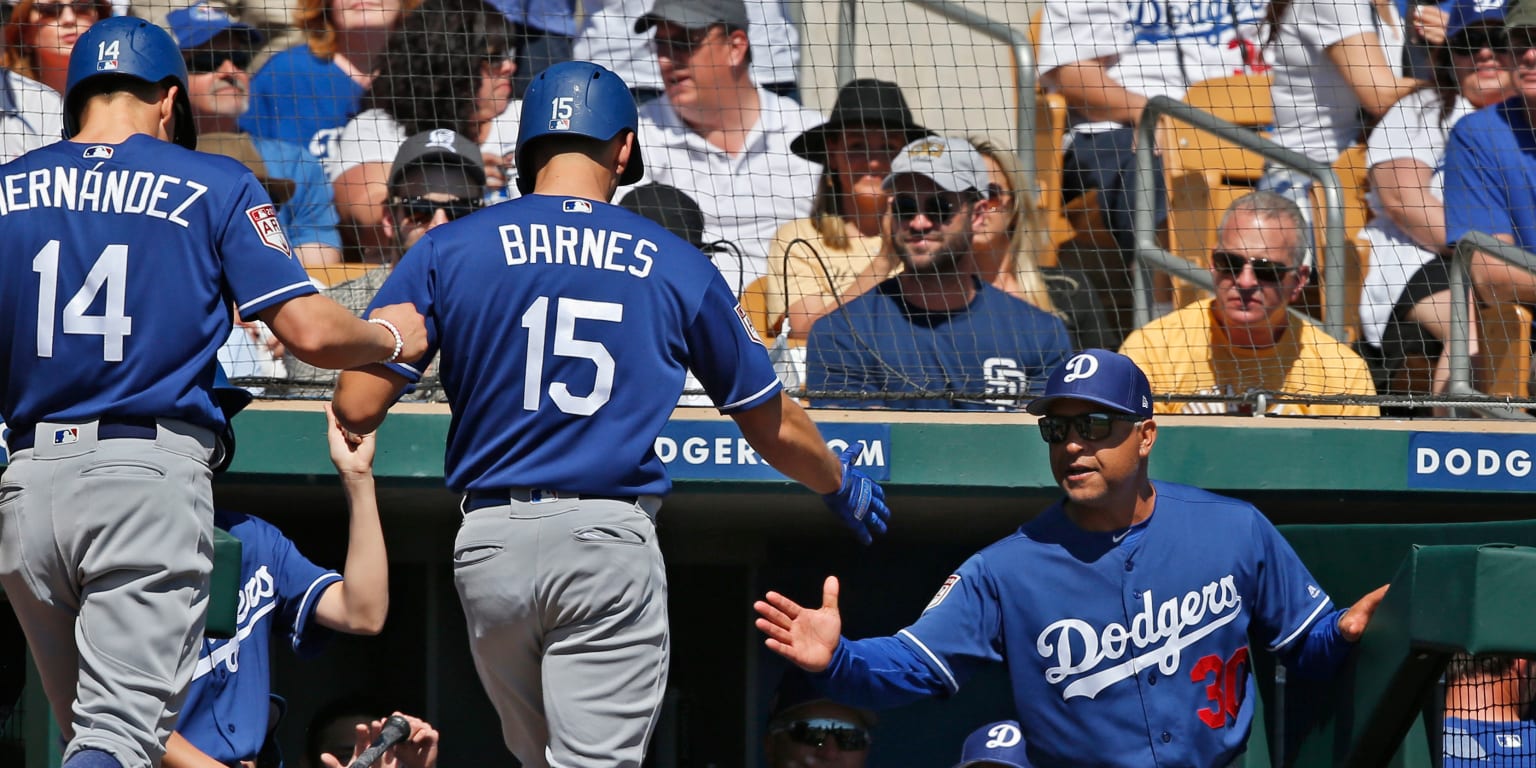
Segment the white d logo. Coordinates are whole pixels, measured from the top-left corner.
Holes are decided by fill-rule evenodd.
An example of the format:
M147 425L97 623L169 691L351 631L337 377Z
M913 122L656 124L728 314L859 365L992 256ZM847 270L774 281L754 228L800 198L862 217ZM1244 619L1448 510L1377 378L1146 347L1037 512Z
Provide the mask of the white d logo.
M1063 379L1063 383L1070 383L1080 379L1090 378L1097 372L1098 362L1096 358L1088 354L1079 354L1068 361L1065 367L1069 372Z
M1018 745L1022 739L1020 730L1012 724L1006 723L1001 723L992 727L988 732L989 740L985 743L985 747L991 749L1012 747Z

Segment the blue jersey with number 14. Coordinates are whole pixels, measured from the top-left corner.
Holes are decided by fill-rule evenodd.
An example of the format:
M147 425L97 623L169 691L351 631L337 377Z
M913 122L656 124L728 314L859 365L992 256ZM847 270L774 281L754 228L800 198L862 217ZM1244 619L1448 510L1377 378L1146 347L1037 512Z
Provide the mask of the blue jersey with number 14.
M623 496L667 493L671 484L652 444L675 407L689 368L723 413L749 409L777 396L781 389L763 345L721 275L698 250L651 221L619 207L579 198L530 195L489 208L432 230L404 256L373 301L374 307L409 301L426 317L429 351L421 360L394 368L413 381L438 352L441 378L453 408L444 470L448 486L454 490L529 487L572 493Z
M1319 622L1337 622L1329 599L1275 528L1252 505L1187 486L1156 481L1155 511L1145 523L1119 532L1087 532L1070 522L1059 502L1010 536L976 553L951 575L917 621L894 637L840 642L825 682L832 693L848 703L885 707L924 694L951 695L983 663L1005 661L1030 762L1036 766L1158 766L1225 767L1244 749L1254 712L1249 639L1297 664L1298 672L1319 677L1316 667L1341 657L1324 654L1297 660L1297 653Z
M0 239L8 255L0 264L0 317L6 330L0 337L0 415L11 429L24 429L40 421L85 421L102 417L176 418L218 430L225 421L211 394L215 353L230 332L232 302L246 318L276 304L316 291L291 253L270 200L250 172L235 160L191 151L141 134L117 144L54 143L0 167Z

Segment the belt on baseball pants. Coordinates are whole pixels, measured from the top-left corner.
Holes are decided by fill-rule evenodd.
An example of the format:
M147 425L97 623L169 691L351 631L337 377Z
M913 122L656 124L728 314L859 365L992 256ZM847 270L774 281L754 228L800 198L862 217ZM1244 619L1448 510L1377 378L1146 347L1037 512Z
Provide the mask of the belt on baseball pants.
M513 502L538 503L559 500L608 500L634 504L638 503L639 496L616 496L568 493L544 489L526 488L500 488L496 489L471 490L466 495L463 507L465 513L488 507L508 505Z
M154 440L157 436L157 420L150 417L103 417L97 421L97 439L143 439ZM11 452L33 449L35 442L35 427L26 429L12 429L8 442L8 447Z

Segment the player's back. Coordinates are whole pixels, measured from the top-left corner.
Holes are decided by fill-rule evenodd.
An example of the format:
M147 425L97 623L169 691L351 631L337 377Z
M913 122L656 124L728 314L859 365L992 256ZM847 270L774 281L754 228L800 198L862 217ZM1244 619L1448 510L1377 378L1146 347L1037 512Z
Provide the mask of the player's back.
M0 414L12 428L25 428L41 420L80 421L107 416L176 418L216 428L224 421L208 393L215 350L230 331L230 295L255 295L252 282L222 262L219 245L230 241L228 230L244 228L242 237L287 255L287 247L270 206L245 167L225 158L193 152L145 135L134 135L119 144L55 143L0 167L0 239L12 255L0 273L0 309L8 332L0 337ZM291 273L262 284L268 291L290 282Z
M447 478L450 488L532 487L590 494L631 495L664 493L670 485L651 445L675 407L689 364L722 408L754 405L778 389L760 342L750 338L726 284L702 253L649 220L617 207L578 198L533 195L503 204L434 230L398 266L374 304L425 297L441 358L441 377L454 409L447 455Z

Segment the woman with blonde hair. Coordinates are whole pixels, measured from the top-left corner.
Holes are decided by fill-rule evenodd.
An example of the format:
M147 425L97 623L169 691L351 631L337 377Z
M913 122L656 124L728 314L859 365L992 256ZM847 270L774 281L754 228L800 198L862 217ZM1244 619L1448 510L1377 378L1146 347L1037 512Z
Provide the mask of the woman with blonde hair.
M767 285L768 318L775 324L783 317L792 339L805 340L814 321L893 274L900 267L897 259L885 246L880 226L887 207L887 195L881 186L893 159L903 146L930 132L916 123L897 84L873 79L857 79L841 87L827 122L802 134L791 143L792 152L824 166L810 217L782 225L770 246Z
M403 16L420 4L421 0L380 0L376 3L356 4L348 0L300 0L294 21L307 42L273 55L250 81L250 107L239 123L242 129L254 135L281 140L305 147L319 160L326 160L332 142L349 120L360 111L363 96L371 84L390 34L399 28Z
M0 65L15 73L47 85L63 95L67 81L68 62L76 39L97 21L112 16L112 5L106 0L20 0L0 34L4 44L0 57Z

